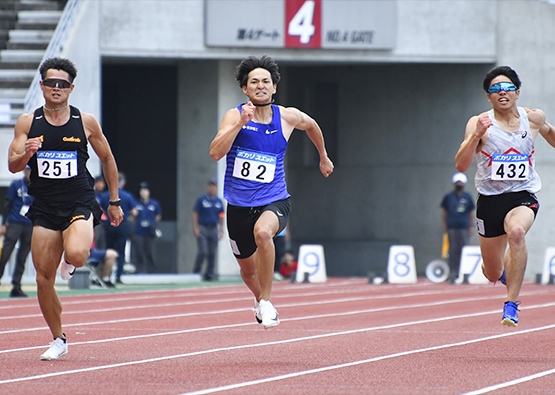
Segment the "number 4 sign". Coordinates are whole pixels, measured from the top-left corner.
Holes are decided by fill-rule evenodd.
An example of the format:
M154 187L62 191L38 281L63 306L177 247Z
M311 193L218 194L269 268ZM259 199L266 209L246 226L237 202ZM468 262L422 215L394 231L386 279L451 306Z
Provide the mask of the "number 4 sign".
M294 48L321 48L321 11L322 9L321 0L285 0L285 47Z

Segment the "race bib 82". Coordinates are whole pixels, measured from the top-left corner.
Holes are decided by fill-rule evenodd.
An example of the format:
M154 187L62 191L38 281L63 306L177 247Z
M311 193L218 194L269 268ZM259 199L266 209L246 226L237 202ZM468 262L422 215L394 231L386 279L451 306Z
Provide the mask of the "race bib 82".
M267 154L249 151L242 149L237 149L237 152L234 164L233 172L233 176L239 178L264 183L270 183L274 178L277 160L276 156Z

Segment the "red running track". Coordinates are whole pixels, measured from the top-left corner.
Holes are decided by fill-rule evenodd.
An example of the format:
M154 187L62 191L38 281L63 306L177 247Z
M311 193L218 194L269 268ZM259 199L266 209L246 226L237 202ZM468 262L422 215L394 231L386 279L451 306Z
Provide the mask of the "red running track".
M329 279L326 284L274 283L273 301L280 314L281 325L267 331L255 323L252 311L253 300L244 284L62 297L64 330L68 337L69 353L56 361L40 361L39 357L47 348L50 336L35 299L0 301L0 394L288 394L380 394L547 393L555 390L555 295L553 287L525 283L521 293L520 324L515 328L501 326L501 319L505 288L501 285L464 285L434 284L425 280L409 285L371 285L364 279Z

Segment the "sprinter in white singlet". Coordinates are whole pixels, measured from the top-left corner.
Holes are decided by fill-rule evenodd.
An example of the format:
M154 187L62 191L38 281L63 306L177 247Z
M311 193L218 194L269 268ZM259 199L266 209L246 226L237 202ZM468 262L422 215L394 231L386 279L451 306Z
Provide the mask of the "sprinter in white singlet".
M527 263L527 253L525 237L532 225L539 208L539 203L535 195L541 188L541 181L535 170L535 140L538 134L542 135L551 146L555 147L555 128L547 122L543 110L518 107L516 103L519 97L521 82L516 72L508 66L501 66L493 69L484 77L483 86L493 109L470 118L466 126L465 138L456 154L455 161L457 169L463 173L469 168L475 155L478 165L475 181L478 194L476 214L477 225L483 262L482 271L491 282L499 281L507 286L507 297L504 304L502 324L515 327L518 323L518 298L522 284Z

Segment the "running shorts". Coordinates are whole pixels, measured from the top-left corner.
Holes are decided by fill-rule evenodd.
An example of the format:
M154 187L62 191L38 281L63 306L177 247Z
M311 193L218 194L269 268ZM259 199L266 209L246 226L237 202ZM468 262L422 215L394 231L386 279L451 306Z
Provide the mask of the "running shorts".
M57 203L46 202L42 202L36 199L31 206L26 216L36 225L53 230L59 230L63 231L69 227L75 220L88 220L92 214L94 218L94 226L99 225L102 211L94 195L92 198L82 201L73 201Z
M255 224L263 212L268 211L272 211L277 217L279 221L279 228L276 234L278 234L286 227L291 209L291 205L290 198L271 203L265 206L255 207L246 207L236 206L228 204L227 209L227 226L232 250L236 258L243 259L250 257L257 249L254 236L254 228Z
M534 194L527 191L520 191L495 195L479 195L476 206L476 218L478 233L484 237L496 237L506 234L504 227L504 221L507 214L514 208L521 206L529 207L534 213L535 218L539 209L539 202Z

